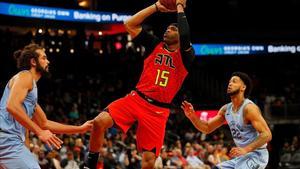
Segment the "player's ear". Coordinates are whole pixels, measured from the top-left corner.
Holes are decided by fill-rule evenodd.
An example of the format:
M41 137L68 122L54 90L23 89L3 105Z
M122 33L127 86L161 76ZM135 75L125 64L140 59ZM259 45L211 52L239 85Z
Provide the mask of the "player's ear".
M245 91L247 87L245 84L243 84L242 89L242 91Z
M30 63L32 66L36 66L37 64L35 59L33 58L30 59Z

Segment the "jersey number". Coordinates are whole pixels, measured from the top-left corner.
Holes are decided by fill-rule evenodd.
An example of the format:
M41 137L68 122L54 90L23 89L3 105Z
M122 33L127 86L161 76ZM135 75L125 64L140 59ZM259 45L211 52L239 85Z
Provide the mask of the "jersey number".
M159 69L157 69L157 74L155 82L155 85L160 85L158 86L166 87L168 82L168 77L169 79L168 75L171 73L169 72L164 70L162 71Z
M232 129L231 132L232 130L232 134L233 138L240 139L242 139L240 132L236 129Z

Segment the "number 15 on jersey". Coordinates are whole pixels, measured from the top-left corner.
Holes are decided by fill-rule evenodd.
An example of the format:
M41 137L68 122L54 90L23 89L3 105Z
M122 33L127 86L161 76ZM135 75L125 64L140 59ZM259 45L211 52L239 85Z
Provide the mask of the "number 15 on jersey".
M167 86L170 72L168 71L157 69L157 77L156 75L155 85L159 85L160 86L165 87Z

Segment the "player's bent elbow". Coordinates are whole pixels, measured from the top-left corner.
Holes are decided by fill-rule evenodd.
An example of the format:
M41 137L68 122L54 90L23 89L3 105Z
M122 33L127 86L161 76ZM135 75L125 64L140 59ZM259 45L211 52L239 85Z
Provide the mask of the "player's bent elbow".
M202 133L207 134L209 134L213 132L210 130L206 130Z
M206 132L203 133L206 134L207 134L207 135L213 132L209 131L206 131Z
M272 133L270 132L266 132L262 133L261 137L267 142L270 142L272 139Z
M209 134L213 131L209 131L208 129L198 128L198 127L196 128L204 134Z
M124 24L125 29L128 31L132 29L132 27L130 23L131 22L127 20L123 22Z
M133 40L142 30L142 27L140 25L136 25L130 22L126 21L124 22L124 26L126 30L130 35Z
M214 128L213 130L207 122L206 122L202 129L202 132L205 134L209 134L213 132L214 130Z
M210 132L204 131L202 131L202 133L207 135L211 133Z
M272 139L272 133L270 132L268 132L267 138L267 142L270 142Z

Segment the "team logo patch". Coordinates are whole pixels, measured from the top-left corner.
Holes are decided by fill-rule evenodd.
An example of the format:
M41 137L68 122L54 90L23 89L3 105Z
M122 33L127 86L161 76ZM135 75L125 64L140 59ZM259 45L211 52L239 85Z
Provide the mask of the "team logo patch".
M247 159L246 163L248 168L251 169L258 169L259 168L259 164L257 164L252 158L248 158L250 159Z

